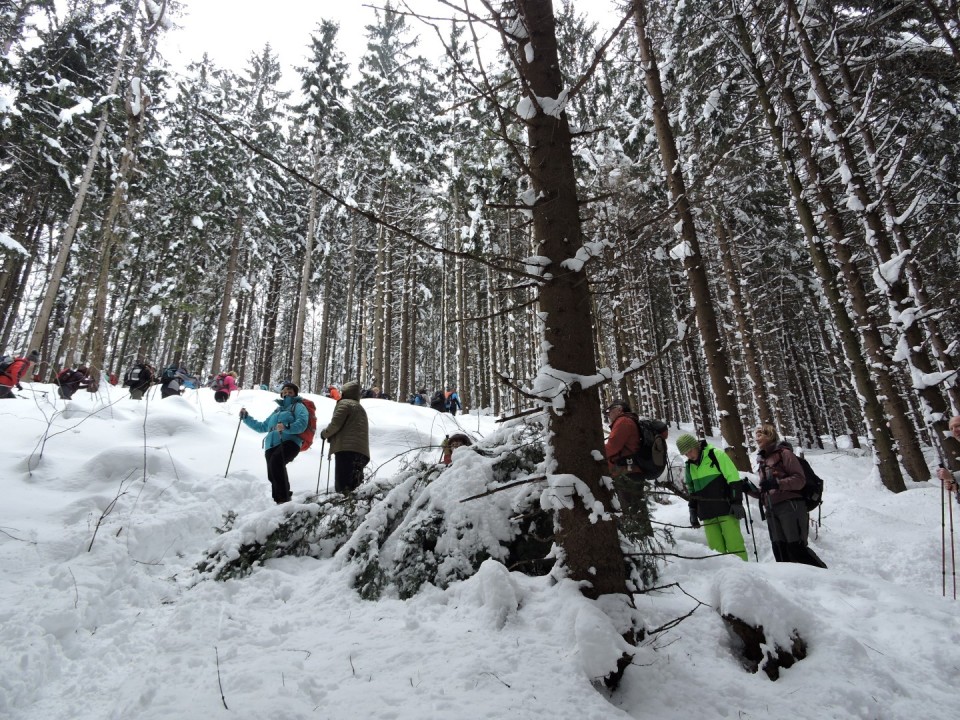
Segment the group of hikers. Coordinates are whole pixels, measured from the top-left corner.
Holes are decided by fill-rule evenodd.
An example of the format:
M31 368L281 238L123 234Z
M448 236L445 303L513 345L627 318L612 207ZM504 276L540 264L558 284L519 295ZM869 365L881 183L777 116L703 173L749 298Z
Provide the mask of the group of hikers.
M244 406L238 411L241 422L254 431L266 434L263 443L268 477L274 502L280 504L292 501L292 495L286 466L312 445L316 430L316 407L311 400L301 397L299 388L293 381L286 381L280 389L280 398L275 401L276 409L263 421L253 418ZM328 386L327 396L337 401L330 422L319 434L324 444L330 443L329 453L334 459L334 489L336 493L348 494L353 492L363 480L363 472L370 459L368 418L360 399L384 399L379 387L373 386L364 392L356 381L349 381L339 388L333 385ZM450 465L455 448L472 445L472 441L465 433L455 433L443 441L441 463Z
M675 441L678 452L685 457L684 480L691 528L703 527L708 547L718 553L735 555L747 562L748 556L740 524L748 515L750 507L744 508L744 495L758 500L761 518L765 518L774 557L777 562L801 563L821 568L828 567L808 545L811 509L819 505L822 482L802 457L795 454L790 444L782 440L773 424L764 423L755 428L757 485L742 477L728 454L716 446L689 433L680 434ZM624 400L616 400L605 409L611 429L605 444L605 455L618 497L627 514L637 502L643 502L643 482L653 477L645 473L644 462L649 462L650 448L657 445L645 433L661 444L665 460L666 425L658 421L641 420ZM941 467L936 474L946 491L954 493L960 503L960 474ZM949 420L949 431L960 442L960 415ZM662 465L653 471L657 476L663 469Z
M808 545L809 511L818 505L823 483L771 424L764 423L755 428L757 485L742 476L727 453L707 441L685 432L676 438L677 451L685 457L684 478L691 528L703 527L708 547L721 554L731 554L749 560L740 524L750 513L744 506L744 495L758 500L761 518L766 520L775 561L828 567ZM616 400L604 410L611 428L604 451L616 492L627 514L637 502L644 502L644 483L659 476L665 467L667 424L639 419L626 400ZM311 444L317 427L314 402L301 397L297 384L286 380L280 386L276 410L262 422L252 418L244 407L240 411L241 421L253 430L266 434L264 445L268 477L275 503L289 502L292 496L286 466ZM370 458L368 420L360 398L387 399L378 385L364 390L352 380L339 388L330 384L326 394L337 402L330 422L319 434L335 461L335 492L350 494L359 484ZM141 399L152 384L160 384L162 398L182 394L185 387L198 386L183 364L172 364L159 373L148 363L140 359L123 377L132 399ZM0 399L11 399L31 366L41 361L38 350L0 362ZM462 407L457 390L449 386L428 398L424 387L409 399L408 403L454 414ZM95 391L97 383L84 365L62 370L57 376L60 396L69 400L81 387ZM226 402L239 387L235 370L212 375L205 385L213 389L217 402ZM456 448L473 444L467 435L460 433L445 438L441 462L448 465ZM937 475L945 490L960 496L960 473L940 468ZM960 442L960 415L950 419L949 431Z

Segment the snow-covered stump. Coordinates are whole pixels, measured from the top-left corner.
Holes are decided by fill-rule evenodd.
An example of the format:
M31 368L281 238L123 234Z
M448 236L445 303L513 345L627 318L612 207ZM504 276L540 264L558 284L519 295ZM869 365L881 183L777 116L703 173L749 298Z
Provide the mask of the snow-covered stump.
M789 668L797 661L807 657L807 643L795 632L791 635L789 649L781 647L778 643L768 643L763 626L755 626L731 614L721 614L722 618L730 632L740 640L737 646L742 664L749 672L756 673L761 669L773 682L779 678L780 668Z
M748 567L724 569L718 573L713 582L711 603L723 620L731 636L731 647L745 669L752 673L762 670L772 681L779 678L781 668L788 668L807 656L808 645L800 630L815 628L815 619L810 612L801 608L766 578L759 576Z

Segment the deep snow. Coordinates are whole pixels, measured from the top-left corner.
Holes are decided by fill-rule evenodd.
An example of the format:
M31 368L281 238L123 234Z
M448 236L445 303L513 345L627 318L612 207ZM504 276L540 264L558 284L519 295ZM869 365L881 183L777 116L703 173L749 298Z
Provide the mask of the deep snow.
M223 406L213 402L211 390L190 391L182 398L136 402L116 387L100 398L82 392L65 407L46 386L24 384L23 399L0 403L4 498L0 516L0 717L14 719L172 718L677 718L954 718L960 714L960 625L947 556L948 599L941 596L941 489L925 482L895 496L879 486L868 457L844 449L806 454L827 482L822 526L813 546L831 569L772 563L765 529L752 505L760 563L740 561L733 557L667 558L658 590L634 599L648 631L618 693L606 695L589 682L597 660L616 646L603 615L569 583L523 576L489 560L475 577L444 590L429 588L410 600L362 601L350 587L350 571L337 559L274 559L241 580L197 582L192 567L217 540L224 514L234 510L247 526L269 525L292 506L272 505L258 434L238 425L237 412L243 404L258 418L266 417L275 394L245 389ZM491 416L456 417L389 401L366 400L377 478L390 479L404 457L438 458L440 439L461 425L476 436L492 433ZM764 625L770 639L785 639L796 630L809 644L809 655L773 681L741 669L718 609ZM289 466L295 502L327 486L319 442ZM673 552L683 557L708 555L702 531L678 526ZM655 521L686 526L686 505L677 500L655 507ZM332 413L333 401L316 397L321 428ZM236 438L229 476L223 477Z

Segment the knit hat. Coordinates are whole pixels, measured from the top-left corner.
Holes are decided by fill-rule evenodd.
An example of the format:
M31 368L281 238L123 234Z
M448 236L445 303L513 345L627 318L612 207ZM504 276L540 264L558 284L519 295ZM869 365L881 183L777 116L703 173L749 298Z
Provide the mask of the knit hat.
M35 349L30 352L27 358L29 362L34 363L39 363L40 359L40 355L39 351Z
M284 389L289 387L293 389L296 395L299 395L299 387L294 383L289 381L284 383L281 387L281 394Z
M690 434L686 433L680 435L676 440L676 446L680 454L685 454L691 450L696 449L699 445L697 438Z

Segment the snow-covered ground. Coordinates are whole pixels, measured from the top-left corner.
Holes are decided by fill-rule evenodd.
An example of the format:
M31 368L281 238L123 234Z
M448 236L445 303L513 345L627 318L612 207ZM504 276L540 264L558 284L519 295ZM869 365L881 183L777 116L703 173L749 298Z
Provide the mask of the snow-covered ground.
M960 717L960 606L954 599L948 546L946 599L942 598L941 492L926 482L896 496L881 489L867 458L848 451L809 452L807 457L827 482L822 526L813 545L830 570L772 562L766 531L752 505L760 563L740 559L668 557L659 590L635 597L648 632L618 692L608 696L589 682L592 606L569 584L509 573L491 560L472 578L443 590L427 589L411 600L359 600L339 559L282 558L239 580L186 582L230 510L245 522L270 523L291 507L272 505L258 434L237 425L241 405L262 420L276 394L245 389L224 405L214 404L210 390L192 391L181 398L136 403L115 387L101 400L81 391L66 407L42 386L26 386L25 398L0 403L3 496L0 521L0 717L11 719L358 718L677 718L786 718L941 719ZM364 400L371 424L372 465L380 478L390 478L405 457L439 458L439 441L461 425L477 437L493 432L493 417L456 417L387 401ZM778 681L742 670L718 610L764 625L768 638L785 640L796 630L808 643L808 657L782 672ZM295 502L328 485L318 445L289 466ZM708 555L702 530L675 529L678 556ZM686 505L677 501L656 508L656 521L686 526ZM316 397L320 428L332 413L334 401Z

